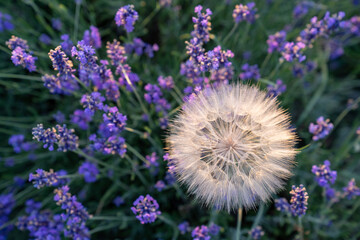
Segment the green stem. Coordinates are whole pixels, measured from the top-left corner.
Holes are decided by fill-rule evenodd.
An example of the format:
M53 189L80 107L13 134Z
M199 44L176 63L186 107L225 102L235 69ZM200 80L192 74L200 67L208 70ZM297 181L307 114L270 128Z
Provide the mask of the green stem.
M5 47L0 45L0 50L4 51L5 52L10 55L11 55L11 50Z
M42 82L42 81L41 77L29 76L26 75L14 74L0 73L0 78L12 78L17 79L32 80Z
M159 4L156 4L156 8L144 19L141 25L143 26L141 27L145 27L151 20L159 11L161 8Z
M131 146L127 144L127 150L128 148L130 152L131 152L138 158L145 163L149 162L135 149Z
M79 18L80 10L81 2L76 1L75 19L74 22L74 42L77 42L78 28L79 22Z
M258 226L261 220L264 213L265 205L266 204L262 203L261 204L258 211L255 219L252 225L251 229L253 229Z
M265 58L262 64L261 65L260 70L263 70L267 64L270 59L272 55L272 53L268 53Z
M232 36L236 29L238 25L238 23L236 23L228 34L224 39L223 41L223 45L225 45L228 39Z
M303 122L313 109L315 106L315 105L325 90L328 82L328 76L329 78L327 63L326 64L326 59L324 58L321 63L322 75L321 83L314 95L307 105L305 109L300 116L298 121L296 125L299 126L300 126L302 122Z
M298 217L299 233L300 240L303 240L304 238L304 231L302 223L302 217Z
M243 210L241 206L238 210L237 226L236 231L236 236L235 240L240 240L241 238L241 228L242 218Z

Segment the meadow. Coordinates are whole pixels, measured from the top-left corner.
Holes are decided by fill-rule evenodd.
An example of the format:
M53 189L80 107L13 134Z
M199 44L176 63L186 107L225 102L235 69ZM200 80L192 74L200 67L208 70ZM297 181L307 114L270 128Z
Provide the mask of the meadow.
M226 239L360 239L360 79L360 0L315 0L311 1L261 0L247 1L225 0L216 1L164 0L128 1L120 0L13 0L0 3L0 240L23 239L55 240L62 239L191 239L195 240Z

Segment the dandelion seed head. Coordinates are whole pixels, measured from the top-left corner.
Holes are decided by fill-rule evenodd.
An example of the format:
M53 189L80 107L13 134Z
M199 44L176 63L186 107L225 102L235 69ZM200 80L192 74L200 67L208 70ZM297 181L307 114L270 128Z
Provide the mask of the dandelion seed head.
M291 171L295 154L294 144L296 137L294 132L290 128L288 113L279 107L276 99L267 97L265 93L255 87L239 84L237 85L222 85L217 88L207 88L196 95L193 101L189 101L184 104L183 110L171 124L168 139L170 157L175 165L175 171L180 182L188 186L188 192L194 195L196 199L206 205L217 206L228 211L241 207L248 208L254 207L259 201L266 201L270 199L271 195L281 189L285 179L292 175Z

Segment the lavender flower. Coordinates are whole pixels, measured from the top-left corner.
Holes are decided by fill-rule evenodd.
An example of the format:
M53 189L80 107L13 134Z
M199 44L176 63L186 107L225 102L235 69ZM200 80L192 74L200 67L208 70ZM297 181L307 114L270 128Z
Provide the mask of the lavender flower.
M113 202L116 207L118 207L126 202L124 200L121 196L117 196L113 201Z
M58 146L58 151L62 151L65 152L68 150L75 150L78 146L78 137L74 134L74 130L72 129L67 129L65 124L61 127L60 125L56 125L56 128L52 128L44 129L42 124L38 124L36 128L35 126L32 131L33 137L36 140L44 143L44 148L49 148L50 152L51 151L55 148L53 146L55 142Z
M71 50L73 46L73 42L71 40L69 35L67 34L63 34L65 35L61 35L61 40L62 40L64 41L60 43L61 47L66 54L71 54Z
M343 188L344 193L344 197L348 197L346 198L351 199L357 196L360 196L360 188L356 186L355 180L354 178L349 181L347 186Z
M146 167L149 168L152 166L156 166L155 167L159 166L159 163L157 162L158 158L156 154L156 152L154 152L150 155L148 155L146 156L147 164L146 162Z
M292 187L292 191L290 191L290 193L292 196L290 202L291 203L290 206L291 212L293 216L301 216L305 215L307 208L308 203L307 203L309 196L308 198L308 193L307 193L305 188L302 184L298 187L297 188L294 184Z
M286 86L282 81L281 79L277 79L275 85L269 85L267 86L268 94L266 95L271 96L275 97L278 96L286 91Z
M84 223L90 218L90 216L87 211L81 203L77 201L76 197L71 195L69 192L69 187L67 186L60 187L62 188L55 189L54 194L55 192L54 201L66 212L61 214L61 216L63 221L66 225L64 232L65 237L82 240L89 240L90 238L88 230Z
M27 69L28 69L29 72L35 71L36 69L35 61L37 60L37 57L32 56L31 53L26 52L26 50L20 47L16 47L12 52L12 54L11 59L15 66L21 65L23 67Z
M157 201L148 194L147 193L146 197L142 196L142 195L133 202L134 207L131 207L131 209L136 216L136 218L142 223L140 224L150 223L154 222L156 220L157 216L161 214L162 213L158 210L159 208Z
M101 148L102 149L104 154L113 154L111 155L119 154L122 158L126 152L126 148L125 139L119 136L115 136L112 136L107 139Z
M8 14L0 12L0 32L9 31L13 30L14 28L14 26L12 20L12 16Z
M340 27L341 27L345 29L350 33L355 35L356 36L360 36L360 16L353 16L350 20L344 21L340 23Z
M312 168L312 174L313 172L316 176L316 181L318 182L319 186L324 187L329 186L329 184L334 184L335 181L337 176L337 172L330 169L330 161L326 160L325 160L323 165L318 165L320 166L313 165Z
M255 240L259 240L264 234L264 231L262 231L262 227L260 226L258 226L254 228L250 231L249 232L250 237Z
M297 43L291 42L286 42L283 47L281 52L282 56L283 57L279 60L284 61L293 62L294 60L298 60L298 62L301 62L305 60L306 58L307 57L301 54L301 49L303 49L305 48L305 44L301 42L295 42Z
M296 5L296 6L293 11L293 17L297 19L302 17L307 14L309 10L311 7L311 3L306 1L303 1Z
M275 206L278 211L286 213L290 212L290 205L287 200L288 199L282 198L278 199L276 199L275 202Z
M58 174L51 169L49 171L45 171L41 169L37 169L36 172L36 174L30 173L29 176L29 182L33 182L35 188L39 189L45 186L52 186L58 182L59 181L58 176Z
M194 30L191 34L193 37L199 39L199 41L205 43L209 41L210 40L209 31L211 31L211 21L210 23L212 13L210 9L206 9L206 13L202 13L203 6L199 5L195 7L195 13L197 14L197 18L193 16L192 20L194 24Z
M203 225L199 226L198 226L193 230L191 236L192 234L193 240L209 240L212 238L209 235L209 230L207 226Z
M178 225L178 228L180 232L180 234L184 235L185 234L188 232L192 231L191 230L189 223L186 221L183 222Z
M158 180L154 186L157 190L157 191L161 192L166 186L164 181L160 180L159 181Z
M134 38L133 41L133 43L126 43L125 45L125 49L127 54L131 54L134 52L139 56L141 56L144 52L148 57L152 58L154 55L154 51L158 51L159 49L157 44L153 44L153 45L143 42L140 38Z
M78 109L74 111L73 115L71 115L71 122L77 125L78 125L79 128L83 130L87 130L89 127L88 123L92 120L92 115L89 113L85 111Z
M211 223L209 227L209 233L214 236L218 235L220 231L220 226L216 225L218 224Z
M260 78L260 74L259 69L256 63L255 65L250 65L247 63L242 66L242 71L244 71L240 73L239 76L241 80L247 80L251 79L258 80Z
M88 94L83 95L80 102L83 106L85 108L85 112L91 115L95 114L95 110L103 110L104 106L103 101L104 103L105 99L99 92L92 92L90 95Z
M14 152L18 153L22 151L22 145L24 142L25 136L23 135L13 135L9 138L8 142L10 146L11 144L12 148L13 146Z
M235 22L238 23L244 21L246 21L250 23L253 23L257 17L256 13L257 11L256 7L255 9L255 3L253 2L251 2L245 5L242 4L236 5L232 15L234 19Z
M161 76L159 76L157 80L158 80L158 83L161 88L165 90L172 90L170 89L174 88L174 82L172 77L170 76L165 77Z
M83 162L81 166L80 166L78 170L79 174L83 175L85 180L85 182L90 183L95 182L99 173L99 171L96 165L92 163L87 161L88 162Z
M107 57L111 60L111 64L114 66L117 66L125 64L127 59L126 52L125 48L119 44L121 43L116 40L114 40L113 43L107 42L107 47L106 45L107 51Z
M280 52L282 49L286 39L286 32L284 31L279 31L281 32L277 32L273 35L269 35L269 37L267 41L268 47L268 53L272 53L272 52L276 51Z
M101 48L101 37L98 28L94 26L90 26L90 30L86 30L84 33L83 38L84 44L90 46L94 47L96 49Z
M39 37L39 41L40 41L46 45L52 44L51 43L51 39L49 35L45 34L41 34Z
M51 20L52 26L55 30L60 31L61 31L62 27L62 23L60 19L58 18L52 18Z
M120 8L117 12L115 16L115 21L117 26L124 26L126 31L128 32L132 32L134 29L134 25L138 18L138 13L134 10L134 6L132 5L127 5L125 6Z
M16 47L20 47L25 50L29 50L29 47L26 40L19 38L13 35L12 36L6 43L6 44L10 50L15 50Z
M56 122L60 124L65 122L65 116L61 111L57 111L56 113L52 115L52 116Z
M320 116L316 121L317 124L311 123L310 122L309 128L309 132L313 134L312 140L317 141L324 138L328 135L329 135L334 126L333 125L328 118L325 121L323 116Z
M119 112L117 107L110 107L107 112L103 114L103 118L104 122L111 133L112 132L117 133L122 131L125 127L126 125L127 117Z

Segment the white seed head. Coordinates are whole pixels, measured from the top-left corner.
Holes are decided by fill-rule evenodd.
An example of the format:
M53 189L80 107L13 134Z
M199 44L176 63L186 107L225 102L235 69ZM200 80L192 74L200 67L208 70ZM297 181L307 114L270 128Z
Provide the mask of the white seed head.
M229 211L242 207L248 209L256 206L259 201L268 201L272 195L282 188L285 180L291 176L291 170L294 164L293 160L296 153L294 146L297 137L290 127L289 116L284 110L280 108L276 99L267 97L266 93L253 86L238 84L236 85L223 85L217 88L209 88L199 93L194 100L184 103L183 110L173 121L170 126L170 132L167 139L170 156L173 160L179 181L188 186L188 192L194 195L197 200L204 204L212 206Z

